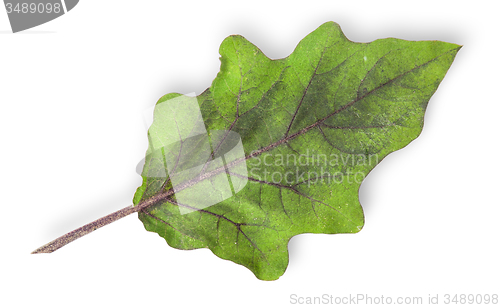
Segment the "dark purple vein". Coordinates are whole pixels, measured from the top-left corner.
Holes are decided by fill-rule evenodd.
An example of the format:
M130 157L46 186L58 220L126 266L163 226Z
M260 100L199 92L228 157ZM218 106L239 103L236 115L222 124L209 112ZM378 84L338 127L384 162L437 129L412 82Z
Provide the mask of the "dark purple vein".
M163 192L162 191L151 197L141 202L135 206L132 205L98 219L64 235L44 245L32 252L33 254L44 253L50 253L81 237L117 220L148 207L152 205L165 200L170 196L174 194L174 189ZM195 184L200 181L225 171L226 169L272 149L297 137L302 135L321 124L327 119L345 110L366 97L407 74L424 66L436 60L442 56L456 50L450 50L391 79L360 96L323 118L291 135L287 135L282 139L270 145L260 149L239 160L233 161L223 168L219 168L210 172L201 175L194 179L176 187L176 191L182 190ZM239 231L246 236L241 229L242 223L237 223ZM199 210L212 215L219 215L203 210ZM308 196L303 196L315 201L322 203L321 201L315 200ZM251 242L248 236L247 239Z

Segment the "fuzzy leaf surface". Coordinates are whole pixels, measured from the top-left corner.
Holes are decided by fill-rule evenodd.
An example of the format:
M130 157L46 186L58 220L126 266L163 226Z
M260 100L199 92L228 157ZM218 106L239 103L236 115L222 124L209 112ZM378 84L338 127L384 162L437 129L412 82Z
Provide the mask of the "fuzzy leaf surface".
M404 147L420 134L428 101L442 80L461 46L438 41L408 41L390 38L377 40L370 43L354 43L346 38L337 24L329 21L304 38L288 58L271 60L245 38L237 35L226 38L220 46L220 71L210 87L197 97L206 131L234 131L241 137L245 155L248 183L231 197L209 207L181 215L180 208L197 208L197 204L180 204L173 193L138 214L147 231L156 232L173 247L180 249L208 248L221 258L233 261L250 269L261 280L276 280L284 273L288 263L288 242L293 236L303 233L357 233L364 226L364 214L358 198L358 191L364 177L388 154ZM160 161L172 153L154 151L152 143L156 135L149 131L150 146L143 173L143 183L134 196L135 205L173 189L169 177L151 177L147 172L161 167ZM157 102L157 107L181 94L166 94ZM164 120L160 114L155 113L153 125L160 128ZM237 172L225 169L225 176L238 176Z

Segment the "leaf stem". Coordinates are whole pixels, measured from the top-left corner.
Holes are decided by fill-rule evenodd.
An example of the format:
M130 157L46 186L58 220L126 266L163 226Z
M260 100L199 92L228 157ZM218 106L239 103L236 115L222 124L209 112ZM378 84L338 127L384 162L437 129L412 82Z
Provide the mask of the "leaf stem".
M142 202L135 206L131 205L94 221L72 231L40 247L32 252L32 254L49 253L53 252L77 239L94 231L100 228L116 221L133 213L138 212L151 205L168 197L173 194L173 189L154 196Z
M50 253L66 245L75 240L100 228L111 223L140 210L140 207L131 205L127 207L110 214L85 225L66 234L40 247L32 252L32 254L46 253Z

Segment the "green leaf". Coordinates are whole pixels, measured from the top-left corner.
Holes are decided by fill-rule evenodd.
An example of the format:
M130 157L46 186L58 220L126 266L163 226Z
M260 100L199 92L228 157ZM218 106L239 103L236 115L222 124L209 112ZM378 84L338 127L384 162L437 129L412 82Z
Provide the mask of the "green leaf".
M446 73L461 46L437 41L408 41L390 38L367 43L353 43L346 38L337 24L329 21L304 38L289 57L277 60L270 60L255 46L239 35L225 38L220 48L221 69L210 88L196 98L203 119L202 126L187 115L197 113L189 108L191 98L177 94L167 94L157 102L153 123L148 134L150 143L143 172L143 183L134 196L134 204L149 202L154 204L140 211L139 217L148 231L156 232L173 247L181 249L209 248L220 258L231 260L248 268L261 280L275 280L283 274L288 264L287 244L294 235L305 233L357 233L364 226L364 215L358 199L358 190L363 179L386 155L405 146L420 134L427 103ZM172 177L160 172L173 164L185 171L202 161L208 152L211 159L226 158L219 165L205 168L199 177L189 176L174 183ZM241 139L244 151L243 159L225 157L218 147L226 140L216 131L231 131ZM175 99L183 109L176 119L188 119L182 123L172 120L175 112L164 107ZM197 203L198 193L208 200L225 199L206 208ZM179 138L180 142L168 148L163 140ZM210 189L229 182L229 195L222 189ZM186 132L199 129L201 138L194 138ZM180 202L181 197L196 200L190 204ZM198 186L183 196L181 190ZM201 181L208 181L209 185L201 186Z

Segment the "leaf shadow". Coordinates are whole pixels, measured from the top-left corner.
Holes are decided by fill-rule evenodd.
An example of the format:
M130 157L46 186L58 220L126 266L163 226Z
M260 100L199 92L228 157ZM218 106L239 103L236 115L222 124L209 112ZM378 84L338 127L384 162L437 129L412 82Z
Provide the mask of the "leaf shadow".
M379 163L369 174L368 174L361 184L358 192L358 196L365 218L365 222L370 219L368 218L373 212L372 202L372 198L375 194L377 183L375 179L373 179L377 176L373 174L376 169L381 167Z
M137 187L137 183L130 182L132 183L114 195L108 195L96 196L95 201L76 204L75 203L68 215L62 219L54 219L54 222L48 228L44 228L43 232L47 238L60 236L82 226L102 217L132 204L132 199L130 195L131 190L133 193Z

